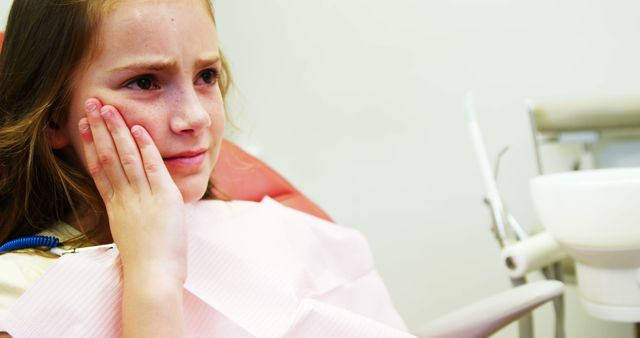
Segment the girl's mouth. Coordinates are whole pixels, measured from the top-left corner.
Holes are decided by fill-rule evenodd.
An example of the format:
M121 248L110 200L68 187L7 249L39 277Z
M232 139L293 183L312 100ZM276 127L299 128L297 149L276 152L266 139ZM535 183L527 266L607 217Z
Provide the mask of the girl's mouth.
M181 153L168 157L163 158L165 164L169 166L186 167L198 166L203 163L206 155L206 150L201 150L197 151L189 151Z

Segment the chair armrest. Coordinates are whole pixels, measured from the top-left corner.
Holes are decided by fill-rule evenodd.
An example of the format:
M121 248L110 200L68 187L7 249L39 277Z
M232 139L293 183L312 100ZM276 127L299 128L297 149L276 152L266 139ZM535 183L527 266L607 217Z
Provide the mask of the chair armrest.
M508 290L499 294L465 307L453 313L446 315L431 322L422 329L416 333L419 337L438 338L468 337L473 338L487 337L508 324L548 301L564 293L564 284L557 281L542 281L527 284Z

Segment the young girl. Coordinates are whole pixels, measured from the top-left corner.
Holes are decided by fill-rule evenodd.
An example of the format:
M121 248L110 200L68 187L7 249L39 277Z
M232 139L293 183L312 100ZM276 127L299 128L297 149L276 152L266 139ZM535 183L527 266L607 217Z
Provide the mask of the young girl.
M197 332L190 325L185 297L193 293L219 323L203 336L259 336L249 322L244 322L197 290L194 277L204 270L216 271L215 263L200 266L192 248L212 248L241 262L225 271L232 277L245 264L251 272L267 267L265 273L286 284L290 276L286 262L272 262L262 256L278 251L283 259L303 257L300 272L312 281L296 289L296 302L313 298L320 308L353 312L353 322L366 317L404 329L374 269L356 273L326 263L321 269L311 265L340 259L339 254L368 256L366 245L358 249L359 237L350 231L269 203L205 201L213 196L210 178L220 150L225 119L224 97L229 85L227 69L218 45L212 7L206 0L14 0L0 57L0 243L25 235L54 234L71 246L87 246L114 242L118 249L57 260L29 251L0 254L0 330L19 337L23 328L14 319L27 320L29 312L21 310L40 289L55 295L70 292L63 281L59 289L51 290L57 272L64 270L63 263L115 254L119 261L104 274L115 273L121 293L118 318L121 331L113 331L132 337L178 337ZM315 305L287 321L278 335L294 335L322 312ZM319 276L342 275L354 276L320 292L304 291L321 285ZM95 294L100 292L91 274L69 277ZM78 327L90 327L107 316L98 312L84 318ZM269 218L271 207L284 218L305 223L292 226ZM277 238L308 238L308 245L297 240L285 251ZM42 298L47 307L64 312L66 304ZM219 292L240 298L239 289L227 288ZM273 242L251 237L252 231L267 237L274 233ZM40 318L24 326L46 326L47 318ZM245 214L260 215L258 226L248 220ZM210 241L203 245L192 242L199 236ZM103 303L90 305L106 311Z

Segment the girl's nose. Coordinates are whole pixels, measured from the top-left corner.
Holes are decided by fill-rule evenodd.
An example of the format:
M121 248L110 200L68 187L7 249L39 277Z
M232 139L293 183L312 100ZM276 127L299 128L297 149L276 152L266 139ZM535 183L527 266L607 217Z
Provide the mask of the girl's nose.
M172 106L175 108L170 121L171 129L174 133L181 134L197 134L202 130L208 128L211 124L211 117L201 102L194 90L188 90L180 93Z

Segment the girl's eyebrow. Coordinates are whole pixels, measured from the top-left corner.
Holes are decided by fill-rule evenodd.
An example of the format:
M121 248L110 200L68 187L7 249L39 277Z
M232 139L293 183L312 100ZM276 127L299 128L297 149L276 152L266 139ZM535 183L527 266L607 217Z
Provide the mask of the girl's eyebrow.
M149 58L145 58L141 60L135 60L124 62L122 64L111 69L110 72L117 72L135 70L144 70L159 71L164 70L170 68L175 68L177 65L177 60L170 58L161 58L155 59Z
M195 64L196 69L197 68L201 68L213 65L219 62L220 61L220 57L219 53L215 52L216 53L204 53L200 55Z
M160 71L177 67L177 62L174 58L166 57L154 59L152 58L146 58L139 60L134 60L123 62L122 64L111 69L110 72L132 71L133 70L138 71L142 70L151 71ZM195 68L200 68L216 64L221 59L218 53L213 54L209 53L204 53L195 62Z

